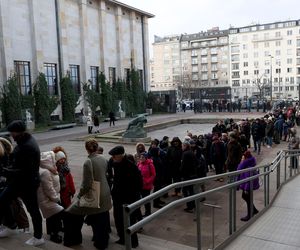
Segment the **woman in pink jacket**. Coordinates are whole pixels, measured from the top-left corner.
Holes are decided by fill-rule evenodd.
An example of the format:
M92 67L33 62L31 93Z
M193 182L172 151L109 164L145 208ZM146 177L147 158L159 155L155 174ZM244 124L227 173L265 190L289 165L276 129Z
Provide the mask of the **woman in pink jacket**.
M154 186L153 184L155 179L156 174L154 165L152 160L148 158L148 156L147 152L145 152L140 155L140 160L138 163L138 167L141 172L141 173L143 180L143 188L141 194L143 198L149 195ZM152 204L148 203L146 204L145 205L145 216L147 216L151 214L151 205Z

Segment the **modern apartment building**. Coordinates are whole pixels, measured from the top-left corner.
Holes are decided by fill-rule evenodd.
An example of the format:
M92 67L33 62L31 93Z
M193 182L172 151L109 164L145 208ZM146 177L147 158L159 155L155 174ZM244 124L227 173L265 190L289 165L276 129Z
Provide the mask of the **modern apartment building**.
M253 25L245 27L229 29L230 73L230 81L232 85L232 92L234 97L239 98L255 95L261 95L268 98L284 98L290 98L297 99L299 94L300 74L300 20L294 20L292 21L278 22L274 23Z
M237 99L246 99L254 95L271 99L298 99L299 94L300 76L300 20L291 20L287 21L265 24L259 24L226 30L212 29L206 32L202 32L194 34L186 34L175 37L179 39L180 51L180 74L170 77L166 74L166 79L170 80L167 85L177 87L178 93L185 91L190 94L197 89L226 88L231 88L230 95L232 100ZM157 74L156 70L160 70L165 67L169 67L167 73L172 69L176 73L178 69L172 65L172 67L166 66L163 60L163 50L159 50L161 54L154 53L154 65L158 64L160 67L154 67L154 75ZM163 39L153 44L154 51L156 51L158 46L163 49L165 44L170 42ZM161 86L155 78L152 90L160 90Z
M161 37L155 36L155 40L153 46L153 56L154 60L152 66L151 78L152 78L150 87L151 91L164 91L177 90L180 82L181 71L180 66L180 35L172 35L174 36Z
M181 89L185 89L191 93L200 88L202 89L222 87L229 87L228 74L228 30L219 30L217 27L206 32L202 32L194 34L188 34L182 35L180 44L181 52L181 73L182 71ZM185 96L191 96L187 92Z
M0 1L0 83L5 82L10 75L15 73L19 82L21 93L25 95L32 93L32 87L39 72L45 73L50 95L59 95L59 79L69 72L75 90L80 96L77 112L82 109L82 83L90 82L94 86L97 82L99 71L104 72L108 80L112 83L118 78L126 79L129 71L132 67L140 71L140 77L146 91L149 84L149 58L148 19L154 15L114 0L9 0L11 1ZM60 114L59 108L55 111Z

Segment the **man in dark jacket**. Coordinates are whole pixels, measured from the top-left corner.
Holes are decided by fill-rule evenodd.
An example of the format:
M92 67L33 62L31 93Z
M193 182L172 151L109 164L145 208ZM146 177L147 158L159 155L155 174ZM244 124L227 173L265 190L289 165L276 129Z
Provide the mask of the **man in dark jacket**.
M251 129L254 145L254 152L258 152L256 153L260 154L261 148L261 144L265 131L264 131L262 126L261 125L260 120L258 117L253 124Z
M239 164L241 160L242 156L242 148L238 140L240 140L235 132L230 132L229 135L229 142L227 145L227 157L226 164L228 171L236 171Z
M34 138L29 133L25 132L26 127L23 121L14 121L10 124L9 124L7 129L17 144L12 154L12 166L7 170L8 186L0 195L0 215L5 214L5 219L7 224L5 228L0 231L0 237L7 237L15 233L16 223L9 207L12 201L19 197L22 199L32 219L34 231L34 237L25 242L28 245L37 246L45 243L42 237L42 218L39 209L37 197L37 190L40 183L39 176L40 154L40 150L38 145Z
M143 186L143 182L141 174L134 162L129 160L125 154L124 146L116 146L108 152L112 156L112 160L109 161L108 169L113 170L109 172L109 179L112 180L112 188L111 193L113 201L114 216L115 224L117 231L118 235L120 238L116 243L123 245L125 244L124 230L123 213L123 204L130 204L140 199L140 193ZM135 232L131 237L132 247L135 248L138 246L138 240L137 235ZM134 212L130 219L132 224L135 222L137 217Z
M272 117L269 117L268 120L266 127L266 133L268 148L271 148L273 143L271 142L273 142L274 130L274 125L272 119Z
M182 145L183 153L182 152L181 169L181 173L184 181L185 180L189 180L197 178L197 159L195 155L191 149L190 144L188 141L184 141ZM188 197L189 196L194 195L194 189L193 185L189 185L191 186L184 186L182 192L183 190L184 197ZM183 210L187 212L192 212L195 207L195 201L191 201L186 203L187 207Z
M182 153L182 144L181 140L177 137L174 137L171 142L171 146L168 149L166 158L167 160L168 166L168 170L171 174L172 180L173 178L173 183L176 182L180 182L181 180L180 169L181 165ZM176 188L173 196L180 196L180 188Z

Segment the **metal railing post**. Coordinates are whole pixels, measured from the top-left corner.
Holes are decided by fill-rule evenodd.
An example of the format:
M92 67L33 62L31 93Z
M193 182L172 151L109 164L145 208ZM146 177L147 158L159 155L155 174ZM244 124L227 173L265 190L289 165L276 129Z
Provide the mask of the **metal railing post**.
M250 218L252 218L253 214L253 180L250 180L250 188L249 192L250 198ZM250 172L250 177L254 176L253 175L253 173L251 170Z
M268 173L267 176L267 205L269 205L270 197L270 173ZM271 165L267 166L267 171L270 171L270 166Z
M125 244L125 248L126 250L130 250L132 249L131 246L131 233L127 230L130 226L130 214L127 209L126 210L127 205L123 205L123 216L124 230Z
M197 200L196 201L196 215L197 231L197 249L200 250L201 250L202 246L200 245L202 244L201 241L201 217L200 213L201 213L200 203L199 199Z
M267 172L267 167L264 167L264 178L263 176L264 180L264 206L266 207L268 205L267 200L267 177L265 173Z
M212 208L212 249L214 249L215 243L215 222L214 224L215 220L215 209L221 209L221 207L217 205L207 204L209 203L203 203L204 206L207 206Z
M291 160L290 152L289 151L288 156L290 159L290 167L289 165L290 171L290 178L291 178L293 174L292 169L293 171L292 167Z
M233 219L233 232L237 231L236 230L236 187L233 188L232 199L232 203L233 215L232 213Z
M232 210L233 201L232 203L233 197L232 192L233 194L233 190L231 187L229 190L229 234L230 236L233 232L232 228L233 229L232 223L233 225L233 218L232 211L233 209Z
M280 161L277 166L277 173L276 171L277 175L276 176L277 190L280 188L280 173L281 165L280 167L281 163Z
M287 179L287 160L286 151L284 154L284 181L288 180Z

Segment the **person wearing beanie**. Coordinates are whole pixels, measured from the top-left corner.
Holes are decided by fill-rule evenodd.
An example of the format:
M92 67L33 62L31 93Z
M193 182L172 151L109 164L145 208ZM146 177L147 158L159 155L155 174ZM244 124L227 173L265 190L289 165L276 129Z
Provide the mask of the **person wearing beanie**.
M109 151L111 158L108 163L108 179L112 181L112 188L111 192L113 203L114 216L115 224L119 238L115 243L123 245L125 244L124 230L123 211L123 204L130 204L140 199L141 192L143 187L143 180L140 172L134 161L130 160L126 154L123 146L117 146ZM135 248L138 246L138 238L136 233L131 235L131 239L132 247ZM136 222L137 218L137 214L133 213L130 219L132 223Z
M20 197L24 203L31 217L34 231L34 236L25 242L27 245L36 246L46 243L42 237L43 233L42 226L42 217L39 208L37 195L37 191L40 184L39 168L40 164L40 150L38 144L31 134L26 131L26 127L23 121L18 120L10 123L7 128L13 138L17 144L12 153L12 164L8 181L7 188L1 193L0 202L0 214L4 214L7 222L7 227L2 228L0 231L0 238L8 237L16 233L16 223L12 214L9 210L9 206L14 199Z
M55 158L57 170L59 174L60 186L60 192L61 204L66 210L70 205L73 197L76 191L75 189L74 180L69 167L66 154L63 148L59 148L57 146L54 150L55 154ZM61 149L59 150L61 151L56 151L55 149Z
M241 221L248 221L251 217L259 212L253 202L253 214L251 214L250 209L251 211L250 192L250 182L251 181L240 184L239 188L243 191L242 194L242 199L246 202L247 206L247 215L241 218ZM237 169L238 170L242 170L247 168L251 168L256 166L256 159L252 156L250 151L248 150L243 154L243 158ZM249 178L249 177L258 174L258 170L254 170L251 176L249 170L249 172L245 172L239 175L237 179L237 181ZM253 190L255 190L259 189L259 179L258 177L253 180Z

